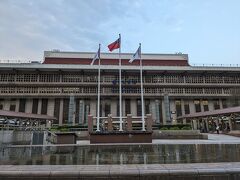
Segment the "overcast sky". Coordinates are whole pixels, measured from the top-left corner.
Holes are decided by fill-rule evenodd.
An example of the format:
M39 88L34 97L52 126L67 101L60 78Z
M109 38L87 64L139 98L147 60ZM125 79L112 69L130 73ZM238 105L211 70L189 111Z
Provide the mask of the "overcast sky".
M102 51L107 52L107 45L118 38L120 32L122 36L122 52L132 53L136 51L139 42L142 42L142 53L173 53L180 52L189 54L189 64L240 64L240 0L0 0L0 59L43 60L43 50L59 49L62 51L82 51L93 52L97 51L98 43L102 43Z

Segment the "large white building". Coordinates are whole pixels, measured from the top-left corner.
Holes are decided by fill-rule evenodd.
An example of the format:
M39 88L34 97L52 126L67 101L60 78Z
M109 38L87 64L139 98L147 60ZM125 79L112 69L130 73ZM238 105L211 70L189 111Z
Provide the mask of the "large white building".
M97 88L98 62L91 66L90 64L95 54L92 53L51 51L45 51L43 63L0 63L0 109L21 112L54 116L59 120L53 123L61 125L66 124L70 121L76 124L86 124L88 113L96 117L97 101ZM154 121L161 124L171 124L176 122L177 117L191 113L207 111L240 105L240 101L234 92L240 87L240 67L206 66L190 66L188 60L188 54L143 54L143 77L145 112L147 114L152 114ZM100 117L106 117L110 113L114 117L118 117L119 113L119 86L118 81L119 77L118 54L110 53L102 53L101 58L101 106ZM134 61L132 64L128 63L133 54L122 54L122 100L123 117L130 113L134 116L141 116L140 80L139 61Z

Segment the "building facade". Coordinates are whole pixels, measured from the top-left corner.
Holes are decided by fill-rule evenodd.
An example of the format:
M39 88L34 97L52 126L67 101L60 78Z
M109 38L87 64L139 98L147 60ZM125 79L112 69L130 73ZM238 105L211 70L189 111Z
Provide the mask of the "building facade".
M97 110L97 91L98 69L98 62L91 66L90 64L94 56L94 53L86 53L51 51L45 51L43 63L0 63L0 109L18 112L23 112L37 114L46 114L57 118L56 124L62 125L70 122L74 124L87 124L87 118L89 114L96 116ZM145 114L152 114L155 123L164 124L172 124L176 123L177 117L192 113L215 110L240 105L239 93L240 81L240 67L222 67L190 66L188 60L188 55L184 54L143 54L143 75L144 97ZM119 77L118 54L110 53L103 53L101 56L101 96L100 117L107 117L110 113L114 117L119 117ZM122 54L122 103L123 117L130 113L133 116L141 116L140 77L139 61L137 60L130 64L129 60L133 54Z

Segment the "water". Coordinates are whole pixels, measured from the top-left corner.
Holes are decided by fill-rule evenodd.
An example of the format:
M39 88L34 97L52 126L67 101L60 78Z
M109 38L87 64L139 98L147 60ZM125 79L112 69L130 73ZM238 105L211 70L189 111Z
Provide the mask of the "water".
M80 146L41 146L5 147L1 148L0 160L0 164L8 165L85 165L118 164L161 164L184 163L200 163L223 162L240 162L240 144L192 144L172 145L168 144L169 145L102 145Z

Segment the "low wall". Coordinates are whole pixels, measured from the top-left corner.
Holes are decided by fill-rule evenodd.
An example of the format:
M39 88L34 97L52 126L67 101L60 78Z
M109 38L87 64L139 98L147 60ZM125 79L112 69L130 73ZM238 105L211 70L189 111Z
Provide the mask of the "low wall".
M232 163L205 163L183 164L148 164L114 165L47 165L37 165L33 166L25 165L21 166L13 165L6 165L0 166L0 180L23 180L27 179L50 180L56 179L61 180L74 179L95 180L93 179L103 180L107 179L136 180L191 180L195 179L198 180L236 180L240 179L240 163L230 162Z
M28 145L32 144L33 145L42 144L46 143L44 141L44 131L25 131L19 130L15 131L11 130L1 130L0 133L0 145L1 143L6 144L23 145Z
M11 143L16 144L14 143L21 142L21 143L26 142L23 144L30 144L32 136L32 132L30 131L17 131L7 130L3 130L5 131L0 131L0 142L5 143L9 143L9 144Z
M90 143L152 143L152 132L133 131L131 132L93 132L89 133L90 135Z
M199 130L153 130L152 137L152 139L208 139L208 138L207 134L201 134ZM89 133L87 131L83 131L79 133L81 134L77 134L77 140L89 140Z
M208 138L207 134L201 134L199 130L154 130L152 136L153 139L208 139Z
M240 130L233 130L228 133L226 134L233 136L240 137Z

